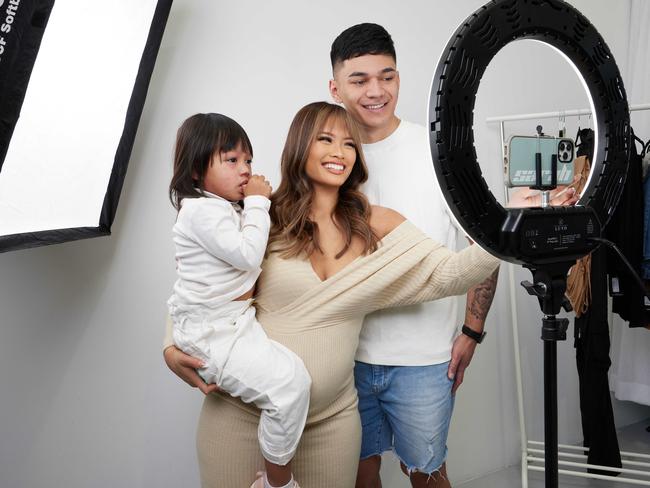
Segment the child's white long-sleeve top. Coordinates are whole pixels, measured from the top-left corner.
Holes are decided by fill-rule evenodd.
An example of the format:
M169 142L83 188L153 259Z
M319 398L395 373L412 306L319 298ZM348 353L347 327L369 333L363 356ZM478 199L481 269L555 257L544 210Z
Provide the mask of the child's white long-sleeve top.
M178 279L174 286L174 292L168 303L177 310L196 311L200 308L216 308L244 294L253 287L260 273L270 230L270 219L269 215L270 201L265 196L256 195L245 197L243 210L239 205L205 191L205 197L183 199L173 231L173 239L175 243Z

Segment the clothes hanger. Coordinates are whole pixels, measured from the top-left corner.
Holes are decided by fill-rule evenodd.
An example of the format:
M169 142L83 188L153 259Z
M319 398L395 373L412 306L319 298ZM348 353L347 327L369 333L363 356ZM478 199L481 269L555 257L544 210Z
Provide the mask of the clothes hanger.
M641 152L640 150L639 154L642 159L645 154L646 150L646 142L641 139L635 134L633 129L629 129L631 130L631 135L633 136L633 140L636 145L637 141L639 143L641 147Z

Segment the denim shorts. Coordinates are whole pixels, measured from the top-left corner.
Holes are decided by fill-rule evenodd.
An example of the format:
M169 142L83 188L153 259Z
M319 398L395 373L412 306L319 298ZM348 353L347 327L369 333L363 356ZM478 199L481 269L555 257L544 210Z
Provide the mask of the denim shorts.
M427 366L390 366L372 365L357 361L355 365L355 382L359 398L359 408L363 430L362 437L361 460L392 449L410 472L432 473L438 470L445 461L447 454L446 444L455 397L450 393L454 381L448 379L447 373L449 362Z

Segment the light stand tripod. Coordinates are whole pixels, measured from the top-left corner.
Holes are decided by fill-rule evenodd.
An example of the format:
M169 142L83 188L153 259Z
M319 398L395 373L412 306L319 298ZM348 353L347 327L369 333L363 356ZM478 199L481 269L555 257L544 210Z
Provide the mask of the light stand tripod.
M629 163L629 109L621 76L613 56L602 37L584 15L563 0L532 2L525 0L492 0L469 16L451 35L441 54L432 80L429 101L429 135L432 159L441 190L455 218L471 239L501 259L529 267L533 271L534 283L526 288L538 297L544 314L542 337L545 345L546 421L547 488L558 487L556 342L565 338L568 321L554 317L562 307L568 269L574 261L595 249L603 227L609 220L621 194ZM559 51L574 68L586 89L595 126L593 176L588 179L580 197L581 206L566 208L503 208L489 189L477 160L473 127L476 97L480 81L490 62L505 45L522 38L540 41ZM535 155L535 168L541 166L541 158ZM556 157L551 166L561 162ZM536 183L547 183L540 178Z
M533 274L533 283L524 280L522 284L528 293L537 297L543 314L541 338L544 342L544 420L545 470L545 488L558 488L558 424L557 391L557 341L566 340L566 332L570 321L566 318L555 318L563 307L567 312L572 310L570 303L565 295L566 287L566 279L568 271L575 261L550 264L535 268L527 266Z
M529 294L537 297L543 314L541 338L544 344L544 406L545 484L546 488L558 488L558 423L557 400L557 342L566 340L566 333L569 323L569 319L556 317L563 307L566 312L573 310L565 294L567 281L567 273L575 263L574 259L535 267L525 266L533 273L533 283L524 280L521 284ZM538 152L534 154L535 164L536 184L529 188L541 191L542 208L548 207L550 203L549 191L557 188L557 155L552 155L551 164L551 180L549 184L544 184L542 178L542 154ZM541 125L536 127L538 137L543 136Z

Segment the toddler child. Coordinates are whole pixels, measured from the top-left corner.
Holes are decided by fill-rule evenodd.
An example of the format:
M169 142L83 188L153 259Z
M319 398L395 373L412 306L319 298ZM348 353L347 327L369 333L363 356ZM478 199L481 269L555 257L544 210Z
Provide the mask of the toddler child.
M209 113L190 116L178 130L174 159L174 171L169 190L171 201L179 213L173 229L178 277L168 304L173 324L173 337L176 345L186 353L202 360L205 366L198 371L206 383L215 383L225 392L257 406L261 411L258 433L259 445L265 461L266 473L255 481L251 488L274 487L299 488L291 473L290 462L294 455L306 421L311 379L301 359L286 347L268 338L256 318L252 300L254 285L260 273L270 228L269 214L271 187L263 176L251 175L252 149L248 136L238 123L224 115Z

